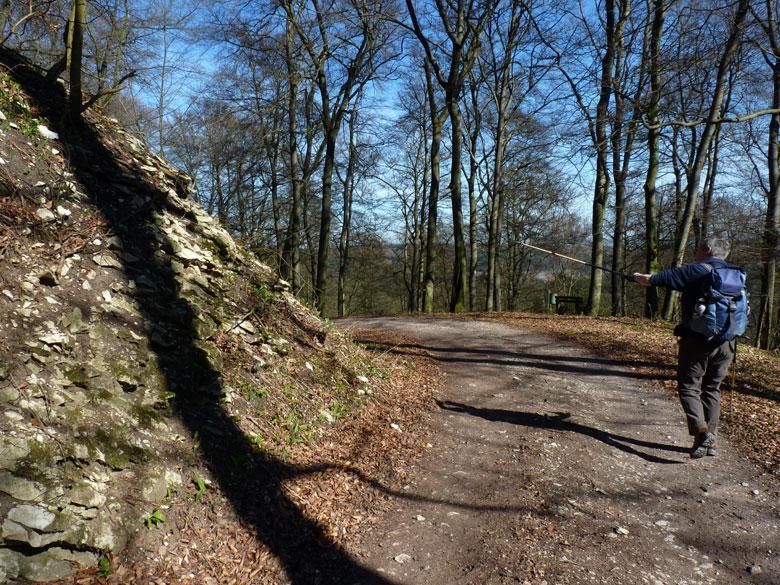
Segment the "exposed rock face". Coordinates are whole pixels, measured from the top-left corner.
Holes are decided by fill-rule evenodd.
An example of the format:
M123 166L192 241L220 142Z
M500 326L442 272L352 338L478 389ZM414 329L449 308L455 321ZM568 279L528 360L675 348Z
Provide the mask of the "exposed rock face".
M94 566L102 553L121 549L143 525L143 519L162 502L171 487L182 484L182 466L194 456L189 434L172 412L177 382L195 396L212 391L206 370L220 371L225 361L216 339L239 337L257 352L251 357L260 372L273 357L287 353L289 342L261 330L249 316L259 302L246 291L260 291L265 303L279 302L305 313L268 268L249 256L198 204L188 199L189 179L147 150L141 142L104 119L93 120L93 127L114 159L110 165L94 160L94 169L74 168L53 147L66 137L40 125L35 136L25 136L7 120L0 118L0 156L13 157L9 143L32 140L34 149L13 164L28 171L16 174L16 184L6 186L20 193L19 200L0 199L18 212L16 225L0 226L0 251L4 235L13 234L13 243L0 258L0 504L0 584L9 579L57 579L81 565ZM192 371L187 379L173 380L160 361L192 361ZM181 346L184 333L193 338L192 349ZM200 366L194 350L204 354L209 366ZM94 184L84 184L94 172Z

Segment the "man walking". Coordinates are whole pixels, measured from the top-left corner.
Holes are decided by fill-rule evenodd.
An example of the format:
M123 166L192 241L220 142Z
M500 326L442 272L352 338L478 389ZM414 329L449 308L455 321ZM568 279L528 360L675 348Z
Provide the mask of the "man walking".
M693 263L652 274L633 273L634 280L644 287L659 286L682 292L682 321L673 331L679 338L678 369L678 391L693 443L689 456L696 459L709 455L716 456L715 446L720 410L720 387L735 356L736 336L743 333L747 318L744 290L744 271L729 267L725 261L730 249L728 241L718 238L706 238L695 251ZM732 281L731 295L721 295L716 288L727 281ZM709 332L703 324L708 318L712 322L718 321L717 329ZM717 302L726 308L717 310Z

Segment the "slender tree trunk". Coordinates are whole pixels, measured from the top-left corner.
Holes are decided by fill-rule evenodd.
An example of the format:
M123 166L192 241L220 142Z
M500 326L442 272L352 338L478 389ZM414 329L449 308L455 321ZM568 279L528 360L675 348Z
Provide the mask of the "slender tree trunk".
M650 102L647 117L650 125L647 136L648 164L644 187L645 209L645 273L656 273L660 268L658 232L658 211L656 187L659 165L659 138L660 132L657 127L660 104L661 78L660 52L665 16L665 0L653 0L650 48ZM646 317L656 318L659 308L659 300L657 288L652 286L646 289L644 313Z
M672 267L681 266L687 244L698 197L698 193L701 176L706 160L710 145L716 130L726 89L726 80L730 66L739 47L742 32L751 0L739 0L732 22L731 30L722 55L719 61L715 87L706 122L703 129L692 168L688 174L688 184L686 188L686 200L679 238L675 246Z
M0 0L0 33L4 32L5 27L8 21L10 13L11 0ZM0 36L0 41L4 40Z
M434 309L434 282L436 242L439 191L440 187L440 152L445 111L441 114L437 111L435 91L430 64L426 59L425 63L426 85L431 122L430 169L431 173L430 190L428 200L428 214L426 241L425 269L423 309L426 313L432 313Z
M678 240L681 229L684 207L682 177L685 171L680 165L679 152L679 131L676 127L673 129L672 142L672 165L674 177L674 241ZM661 313L662 318L667 321L671 319L677 295L676 291L666 288ZM696 137L692 135L691 144L696 145Z
M722 127L718 124L710 148L711 151L708 157L705 185L702 191L702 207L700 215L700 224L696 239L697 247L709 234L711 206L714 195L715 186L719 163L719 156L721 141L721 131ZM729 81L727 93L724 104L721 109L721 116L724 117L730 106L732 94L734 88L736 72L732 66L732 70Z
M289 12L286 27L286 52L285 56L288 81L287 107L289 158L289 167L291 190L291 197L290 214L283 256L283 277L290 282L293 292L297 294L301 286L300 275L300 241L302 206L302 183L300 175L298 156L297 127L297 109L298 75L297 66L293 52L293 29L292 16Z
M330 239L330 229L332 218L332 190L333 174L335 166L335 158L337 135L337 130L328 130L325 137L325 155L323 165L320 224L314 297L314 304L321 312L327 277L327 265L329 257Z
M612 315L621 316L625 314L624 299L624 281L620 274L624 271L625 233L626 220L625 216L626 182L636 129L637 118L640 114L637 106L633 110L632 117L624 127L626 101L621 90L624 47L624 31L632 9L631 0L620 0L620 16L616 29L616 51L613 83L616 88L613 129L611 134L613 173L615 185L615 224L612 237L613 245L611 283ZM645 54L647 49L647 38L645 34L641 64L635 99L637 103L643 89L644 81ZM623 143L624 128L628 128Z
M356 112L354 108L350 113L348 122L349 134L349 149L347 169L344 181L343 210L342 226L339 243L340 258L337 294L337 308L339 317L345 317L345 286L349 255L350 232L354 186L354 178L357 155L355 123Z
M486 306L486 311L500 310L496 304L498 272L498 252L501 229L500 220L503 203L502 188L506 125L505 114L505 109L502 104L498 106L493 163L492 192L492 197L490 201L488 224L488 242Z
M503 311L503 304L502 297L503 293L502 286L502 269L500 263L497 261L494 276L495 284L493 290L493 302L494 310L498 312ZM497 198L498 210L498 228L502 227L505 211L505 201L503 195L503 188L499 185L499 193ZM495 250L496 258L498 258L501 248L501 237L502 231L499 229L496 233Z
M476 86L476 82L472 79L470 90L472 100L473 118L467 133L469 140L469 170L467 180L467 184L469 203L469 257L468 280L469 285L468 302L469 311L475 311L475 296L477 287L476 276L478 261L477 232L477 203L476 180L478 169L477 152L479 135L481 131L481 113Z
M158 125L157 129L158 135L158 154L162 157L164 153L164 142L165 84L167 72L167 63L169 46L168 37L167 23L164 23L162 29L163 36L162 43L162 61L160 73L160 84L158 98L158 106L157 119ZM167 13L165 17L167 20Z
M70 82L69 111L71 118L75 120L80 117L82 110L83 97L82 92L82 78L81 71L82 67L83 41L86 24L86 0L73 0L74 7L73 12L73 33L70 54L70 68L69 72Z
M451 157L451 171L449 187L452 205L455 256L454 260L452 286L450 305L450 312L459 313L465 311L466 301L466 286L467 266L461 193L462 118L456 95L449 95L447 102L452 132Z
M605 0L606 33L606 46L601 65L600 97L597 105L595 125L596 146L596 174L592 212L592 239L591 262L594 266L591 270L587 312L590 315L599 315L601 300L603 271L596 268L603 266L604 256L604 239L603 228L605 212L608 201L609 189L609 179L607 158L609 145L606 132L608 111L612 90L612 74L616 42L615 23L615 0Z
M758 342L767 350L773 349L776 328L774 303L776 290L776 273L780 227L780 208L777 203L780 192L780 114L772 114L770 122L768 140L767 162L769 185L767 196L767 208L764 225L762 252L763 267L759 319L760 330L757 334ZM774 41L775 60L772 68L773 74L773 87L772 108L780 110L780 42ZM771 3L767 0L767 7L771 16L771 28L776 40L777 28Z

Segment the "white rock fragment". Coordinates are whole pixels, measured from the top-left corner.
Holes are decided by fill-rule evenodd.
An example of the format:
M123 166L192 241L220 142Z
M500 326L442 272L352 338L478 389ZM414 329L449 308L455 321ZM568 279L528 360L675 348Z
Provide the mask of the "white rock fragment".
M401 427L396 423L391 423L390 426L393 429L397 431L400 431Z
M616 534L621 535L627 535L629 534L629 530L624 527L620 526L619 526L614 529L614 530Z
M314 367L311 363L307 361L305 364L306 369L307 369L312 372L314 371Z
M38 133L44 138L51 140L55 140L59 139L59 135L55 132L51 131L49 128L44 125L38 125L37 128Z
M357 377L357 381L363 384L367 384L369 381L367 377L363 375L361 375Z
M56 217L49 209L43 208L38 208L35 213L38 218L43 221L47 222L54 221Z
M7 118L1 110L0 112L0 121L6 121L7 119Z
M39 340L44 343L48 345L61 345L66 342L68 338L65 334L57 332L59 333L53 333L46 335L40 337Z
M411 556L405 553L401 553L401 554L395 556L394 559L397 563L402 564L410 562L413 558Z
M12 301L14 300L14 296L12 292L11 291L7 289L3 289L2 292L2 294Z
M118 268L122 268L122 265L118 259L114 255L107 252L104 252L95 254L92 258L95 263L99 266L109 268L109 267Z
M60 205L58 205L56 209L57 214L62 218L67 218L71 216L72 215L72 211Z
M418 522L422 522L426 520L426 519L424 516L420 515L416 515L415 518Z

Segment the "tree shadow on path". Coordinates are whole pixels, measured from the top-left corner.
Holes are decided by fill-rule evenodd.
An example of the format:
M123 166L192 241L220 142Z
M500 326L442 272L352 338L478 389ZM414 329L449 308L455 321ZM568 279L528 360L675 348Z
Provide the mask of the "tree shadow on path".
M435 347L425 344L399 344L379 342L368 339L355 339L359 343L365 344L368 350L376 350L381 346L385 351L398 355L416 355L414 349L429 352L432 359L444 363L458 363L478 365L492 365L506 367L522 367L548 371L591 376L609 376L645 380L674 379L675 375L667 375L612 369L606 366L629 365L629 362L614 361L586 358L551 356L540 354L508 352L503 350L463 348L459 347ZM563 360L595 364L592 367L555 362ZM468 355L455 355L462 353Z
M550 415L500 409L481 408L451 401L437 401L438 406L445 410L467 414L495 422L502 422L534 428L578 433L595 439L609 446L652 463L665 464L679 464L683 462L657 456L637 450L633 446L679 453L689 453L688 448L651 442L615 434L568 420L572 416L568 413L558 413Z
M61 122L66 102L61 86L48 84L39 72L14 53L0 48L2 62L13 65L13 76L33 99L58 133L71 167L90 200L106 220L110 234L119 238L122 250L122 270L128 279L154 283L154 289L135 288L135 297L143 317L151 350L156 354L160 370L168 387L175 395L173 402L177 415L197 441L203 459L239 517L254 528L257 537L281 563L290 581L295 585L393 585L392 581L360 565L326 535L322 527L303 515L281 488L285 480L301 474L301 470L270 456L259 454L250 441L219 403L222 392L219 374L210 364L207 354L197 343L196 314L183 297L171 261L174 245L159 225L159 215L166 210L186 221L195 219L187 216L185 208L177 206L173 195L140 178L138 169L118 159L95 129L87 125ZM132 186L132 195L144 198L146 203L132 208L122 201L117 185Z

